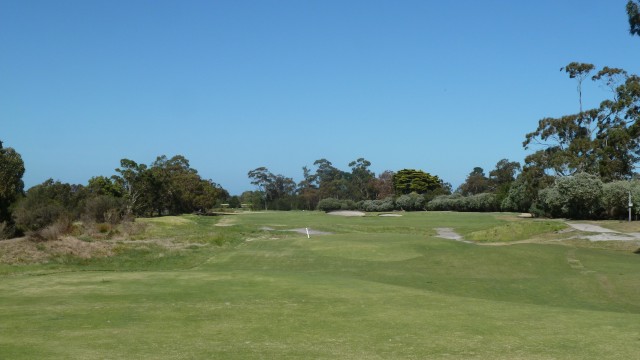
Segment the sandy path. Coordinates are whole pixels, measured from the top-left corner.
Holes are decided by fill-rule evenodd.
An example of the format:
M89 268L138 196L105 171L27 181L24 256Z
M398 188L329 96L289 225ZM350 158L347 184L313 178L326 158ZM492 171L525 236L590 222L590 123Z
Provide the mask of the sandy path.
M571 223L567 222L566 224L572 228L577 230L586 232L597 233L596 235L586 235L576 236L573 238L584 238L593 241L631 241L640 240L640 233L623 233L619 232L599 226L590 224L576 223Z
M571 223L567 222L566 224L573 228L578 230L587 232L604 233L616 233L616 231L599 226L590 224L576 223Z

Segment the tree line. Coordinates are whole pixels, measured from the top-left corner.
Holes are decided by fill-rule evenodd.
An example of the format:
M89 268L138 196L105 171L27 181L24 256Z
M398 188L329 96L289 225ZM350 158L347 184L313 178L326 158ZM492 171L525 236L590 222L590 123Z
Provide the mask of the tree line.
M576 82L578 97L578 112L560 117L547 117L540 120L536 129L524 136L523 148L534 151L526 157L523 165L503 158L486 177L483 168L475 167L454 193L438 177L432 189L412 188L414 182L403 180L408 169L397 172L387 171L377 177L368 170L369 162L362 158L350 163L351 172L340 171L325 159L316 161L317 171L313 173L303 167L304 179L296 189L294 181L281 175L272 175L265 167L252 170L248 174L258 191L249 193L255 204L262 200L265 207L286 208L302 203L308 208L316 206L322 210L357 209L368 211L413 210L504 211L530 212L542 216L581 218L618 218L627 213L630 197L640 203L640 186L635 168L640 156L640 77L619 68L605 66L599 69L591 63L572 62L559 69ZM589 80L608 90L610 95L595 108L584 110L582 100L585 82ZM640 36L640 2L628 1L626 5L630 34ZM632 212L640 215L640 204Z
M579 112L563 116L542 118L535 130L525 135L522 147L532 150L522 164L502 158L488 174L480 167L474 168L456 190L436 175L417 169L388 170L376 175L370 169L371 163L363 157L350 162L348 171L340 170L325 158L313 162L314 169L303 167L303 180L297 183L292 178L272 173L264 166L247 172L256 190L233 196L212 180L202 178L185 157L178 155L172 157L160 156L150 165L142 164L123 158L114 176L95 176L85 184L68 184L50 179L25 191L22 179L25 169L21 156L15 149L0 144L0 239L27 233L37 237L73 230L74 221L81 220L83 224L114 224L141 216L155 216L208 211L217 206L240 207L244 205L256 209L288 210L295 209L319 210L358 209L366 211L418 210L497 211L521 211L543 216L581 218L619 218L626 214L629 197L640 204L640 181L634 167L640 159L640 77L623 69L605 66L601 68L589 63L572 62L559 69L576 82ZM583 109L582 97L585 86L589 80L608 90L610 95L593 109ZM640 36L640 2L628 1L626 8L631 36ZM634 206L633 214L640 215L640 206Z
M260 167L248 172L248 176L252 184L256 186L257 190L243 193L240 200L255 209L289 210L293 209L312 210L317 209L322 200L330 199L351 204L369 200L382 200L396 195L407 194L412 192L433 197L437 195L451 192L451 185L446 183L437 176L420 170L404 169L397 172L385 171L377 176L370 170L371 162L362 157L349 163L350 171L343 171L336 167L328 160L323 158L314 162L315 171L303 166L303 179L297 184L292 178L271 173L266 167Z
M114 170L117 174L110 177L102 176L91 177L87 184L69 184L49 179L24 191L23 175L25 170L21 155L12 148L4 148L0 141L0 238L7 238L17 235L28 234L35 238L53 236L74 230L74 222L81 220L86 230L97 224L113 225L139 217L170 215L207 211L229 199L229 193L219 185L208 179L203 179L184 156L178 155L169 158L163 155L157 157L155 161L149 165L141 164L129 159L122 159L119 167Z

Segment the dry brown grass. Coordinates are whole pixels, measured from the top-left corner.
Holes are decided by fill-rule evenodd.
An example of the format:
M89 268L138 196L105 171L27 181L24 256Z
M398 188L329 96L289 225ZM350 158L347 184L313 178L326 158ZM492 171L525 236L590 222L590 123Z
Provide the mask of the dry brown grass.
M99 257L105 257L113 255L113 250L114 244L106 242L86 242L73 237L63 237L57 240L42 242L33 241L26 237L0 241L0 263L11 264L22 264L45 263L56 257L69 255L85 259Z

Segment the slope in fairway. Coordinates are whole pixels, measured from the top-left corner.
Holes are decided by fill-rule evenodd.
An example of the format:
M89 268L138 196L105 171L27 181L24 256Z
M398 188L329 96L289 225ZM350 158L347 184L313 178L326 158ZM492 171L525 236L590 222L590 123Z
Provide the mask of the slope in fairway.
M0 358L159 358L172 359L217 358L241 359L252 358L434 358L571 359L635 358L640 340L640 287L639 256L630 253L537 244L502 246L481 246L434 238L434 227L451 227L464 234L500 225L502 220L492 214L417 213L397 218L339 218L317 213L289 213L246 214L232 218L230 227L213 227L220 219L206 219L202 225L217 232L242 231L249 240L227 248L208 246L194 251L199 261L192 265L169 269L140 264L137 270L100 272L99 265L73 266L45 275L16 274L0 278ZM304 235L280 230L309 227L333 233L308 239Z

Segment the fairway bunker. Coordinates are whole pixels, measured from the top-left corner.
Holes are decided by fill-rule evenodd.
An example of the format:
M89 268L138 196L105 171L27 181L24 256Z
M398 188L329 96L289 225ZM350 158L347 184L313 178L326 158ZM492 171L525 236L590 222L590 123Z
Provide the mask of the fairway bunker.
M364 212L358 211L350 211L342 210L340 211L333 211L326 214L331 215L333 215L351 217L362 217L366 215Z
M437 233L436 237L442 238L450 240L453 240L465 243L473 244L473 242L469 241L463 239L463 237L457 233L451 228L435 228L433 229L437 231Z

